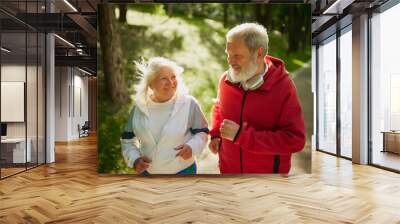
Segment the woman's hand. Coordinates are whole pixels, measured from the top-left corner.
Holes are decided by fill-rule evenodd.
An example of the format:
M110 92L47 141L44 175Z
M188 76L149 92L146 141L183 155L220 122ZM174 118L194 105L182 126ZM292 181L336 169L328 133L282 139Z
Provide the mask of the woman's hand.
M140 174L146 170L149 166L151 162L151 160L145 156L141 157L139 157L139 158L135 160L134 165L134 167L137 173Z
M176 157L180 156L185 160L187 160L191 158L192 156L192 148L188 145L186 144L182 144L180 145L176 147L175 146L175 150L179 151L176 155Z

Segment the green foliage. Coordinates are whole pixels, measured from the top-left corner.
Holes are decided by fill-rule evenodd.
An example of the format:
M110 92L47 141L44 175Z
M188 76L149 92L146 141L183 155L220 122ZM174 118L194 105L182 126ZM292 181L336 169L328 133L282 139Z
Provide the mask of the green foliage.
M124 105L122 106L113 104L106 96L104 86L104 74L100 71L98 74L98 104L97 102L98 126L98 173L135 173L132 169L128 168L124 162L121 152L120 139L124 127L127 120L126 114L128 114L130 109L130 105Z
M162 15L166 15L165 5L161 4L128 4L128 10L134 10L143 12L148 13Z
M194 17L202 19L206 18L218 21L218 20L222 20L223 14L223 4L217 3L203 4L205 3L193 3L189 4L180 4L175 6L174 11L176 10L175 16L179 15L186 16L190 19Z

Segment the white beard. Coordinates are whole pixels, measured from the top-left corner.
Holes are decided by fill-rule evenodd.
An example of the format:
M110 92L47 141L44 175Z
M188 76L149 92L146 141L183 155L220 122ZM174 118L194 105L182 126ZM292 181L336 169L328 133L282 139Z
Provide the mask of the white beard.
M229 66L228 74L231 80L236 83L240 82L244 82L248 80L256 74L257 68L256 57L252 57L248 65L240 70L240 72L236 72L232 67L233 66Z

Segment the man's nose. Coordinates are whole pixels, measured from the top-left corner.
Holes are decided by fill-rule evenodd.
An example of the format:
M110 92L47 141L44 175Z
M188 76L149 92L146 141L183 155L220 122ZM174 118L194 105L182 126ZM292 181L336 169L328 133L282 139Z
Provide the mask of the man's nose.
M227 58L228 64L232 65L233 64L235 63L235 60L231 57L228 56Z

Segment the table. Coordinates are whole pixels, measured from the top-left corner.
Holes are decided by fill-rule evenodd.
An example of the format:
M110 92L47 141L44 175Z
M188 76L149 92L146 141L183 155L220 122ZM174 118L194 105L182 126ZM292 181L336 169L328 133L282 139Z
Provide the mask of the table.
M383 131L380 133L383 133L383 151L381 152L390 152L400 154L400 131Z
M1 155L2 159L6 161L6 163L20 163L31 162L31 148L32 142L30 138L29 139L28 137L25 143L25 139L26 138L8 138L4 139L1 139ZM25 154L25 144L27 141L27 149Z

